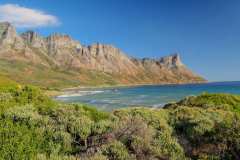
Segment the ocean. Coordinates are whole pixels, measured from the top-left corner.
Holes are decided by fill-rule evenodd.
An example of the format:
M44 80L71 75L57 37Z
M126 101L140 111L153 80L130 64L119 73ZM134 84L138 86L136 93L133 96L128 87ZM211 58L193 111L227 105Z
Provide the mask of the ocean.
M154 85L130 87L110 88L104 88L106 89L101 88L97 89L81 90L67 93L63 95L56 97L57 100L62 101L69 103L84 103L89 105L94 106L101 110L105 110L110 111L114 109L128 107L134 107L139 106L152 107L156 108L161 107L166 103L175 102L187 96L198 95L205 92L210 93L223 93L240 94L240 81L238 82L220 82L200 84L171 85Z

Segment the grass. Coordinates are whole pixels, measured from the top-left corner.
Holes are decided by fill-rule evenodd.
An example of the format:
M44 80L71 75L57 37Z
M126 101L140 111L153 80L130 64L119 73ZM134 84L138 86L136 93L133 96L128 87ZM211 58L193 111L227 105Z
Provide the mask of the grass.
M2 75L0 75L0 87L13 86L18 84L14 81L10 79L6 76Z

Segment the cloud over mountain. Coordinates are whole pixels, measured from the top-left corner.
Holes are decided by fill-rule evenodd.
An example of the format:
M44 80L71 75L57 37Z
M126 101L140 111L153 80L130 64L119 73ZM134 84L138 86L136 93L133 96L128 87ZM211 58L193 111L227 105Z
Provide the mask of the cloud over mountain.
M16 4L3 4L5 5L0 5L0 21L7 21L15 25L16 27L21 28L35 28L40 27L55 26L60 24L60 22L57 17L46 13L40 10L33 9L20 6Z

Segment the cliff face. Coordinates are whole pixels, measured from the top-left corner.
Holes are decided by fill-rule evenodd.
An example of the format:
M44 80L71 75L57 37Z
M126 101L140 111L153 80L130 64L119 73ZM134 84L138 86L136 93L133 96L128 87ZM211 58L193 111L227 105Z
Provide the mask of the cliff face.
M59 70L70 73L74 72L74 76L76 81L78 80L82 82L95 78L92 75L88 77L87 71L93 72L96 74L95 79L98 79L101 74L106 78L106 76L111 79L111 83L118 84L123 84L156 83L160 84L165 83L192 83L205 81L204 79L188 70L186 66L182 63L178 54L176 54L158 59L147 59L149 58L142 59L130 58L120 50L111 45L95 44L89 46L85 46L74 40L69 35L53 34L47 37L43 37L32 31L25 32L20 35L17 34L15 29L11 24L7 23L0 23L0 55L1 61L7 60L8 61L16 61L20 63L24 63L31 64L32 67L39 65L44 66L44 69L54 71ZM27 70L31 70L30 65ZM82 72L85 73L83 78ZM109 82L103 82L104 84Z
M23 48L24 46L23 40L18 36L15 29L11 24L6 22L7 23L0 23L0 43L1 47L6 47L10 45L14 45L14 48L19 49Z

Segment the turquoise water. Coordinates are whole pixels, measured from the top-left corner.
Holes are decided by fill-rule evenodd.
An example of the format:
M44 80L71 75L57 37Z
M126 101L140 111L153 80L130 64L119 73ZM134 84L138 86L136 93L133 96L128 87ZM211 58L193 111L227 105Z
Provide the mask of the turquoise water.
M55 98L61 101L70 102L79 102L88 104L104 110L110 110L125 107L139 106L156 107L154 108L160 107L167 103L177 101L187 96L198 95L204 92L215 93L225 93L240 94L240 82L220 82L216 83L200 84L176 85L165 85L147 86L143 86L124 88L101 89L97 89L88 91L75 91L71 93L65 93L67 94L62 96Z

